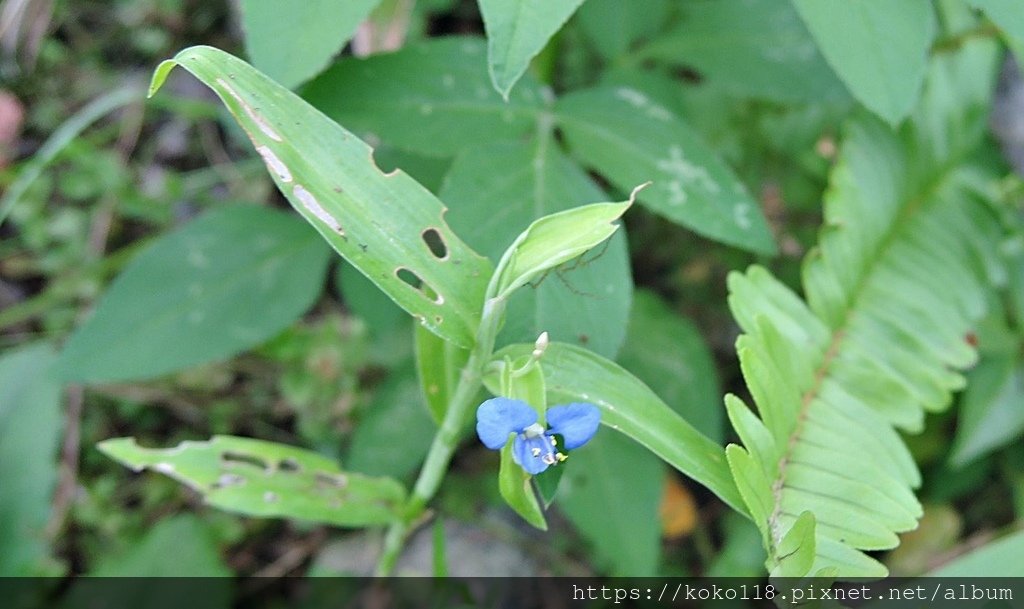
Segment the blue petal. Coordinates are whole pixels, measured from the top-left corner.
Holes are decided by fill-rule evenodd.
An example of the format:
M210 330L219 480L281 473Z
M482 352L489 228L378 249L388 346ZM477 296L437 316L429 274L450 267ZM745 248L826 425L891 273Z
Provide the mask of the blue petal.
M550 408L546 414L551 434L558 434L563 437L565 449L571 450L583 445L591 439L597 431L600 421L600 410L592 404L586 403L571 403Z
M518 434L514 440L512 453L514 461L520 465L528 474L535 475L545 471L554 460L551 442L549 437L545 435L527 438L522 434Z
M493 450L500 449L506 443L510 433L519 432L537 421L537 414L529 405L522 401L501 397L497 397L485 401L478 407L476 429L479 437L485 446Z

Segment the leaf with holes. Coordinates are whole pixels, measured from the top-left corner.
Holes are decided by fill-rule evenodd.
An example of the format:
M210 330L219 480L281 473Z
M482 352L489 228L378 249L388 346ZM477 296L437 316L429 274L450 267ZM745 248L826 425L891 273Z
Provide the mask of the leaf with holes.
M193 47L162 63L154 73L151 94L159 88L175 65L181 65L213 90L248 134L281 192L341 255L430 330L462 347L472 346L483 303L484 290L491 273L491 263L466 246L444 223L444 205L429 191L400 170L385 174L374 164L371 148L295 95L234 56L210 47Z
M519 288L562 264L578 257L600 244L613 235L618 228L615 222L632 204L636 194L643 186L635 188L628 201L619 203L594 203L550 214L536 220L529 225L506 250L498 264L495 273L494 293L499 298L506 298Z
M411 44L396 52L376 54L367 58L343 58L303 89L303 98L371 143L378 139L384 143L434 157L454 155L468 146L518 139L534 131L538 112L545 106L541 88L533 78L525 77L506 102L490 85L484 59L485 42L479 38L450 37Z
M177 231L162 236L132 260L104 294L92 316L68 339L60 358L60 373L69 381L104 382L151 378L192 366L230 357L273 337L300 317L320 294L330 252L310 229L296 218L274 210L249 206L235 206L212 210Z
M603 192L583 170L559 151L549 137L531 143L512 142L470 148L456 157L440 195L451 208L447 216L452 227L472 246L495 261L524 228L544 215L607 198ZM553 340L581 344L606 357L614 357L624 339L629 312L632 287L625 231L618 231L607 242L581 258L552 271L549 277L534 282L534 288L520 290L511 298L498 344L535 341L541 332L547 331Z
M575 156L623 190L631 188L638 183L650 180L653 184L638 195L639 201L651 210L710 238L748 250L763 253L774 253L775 245L761 208L725 163L678 117L640 92L629 88L600 88L573 93L559 100L556 106L557 120Z
M547 42L561 27L585 0L478 0L488 38L488 65L493 85L498 92L507 98L512 88L526 70L531 59L541 51Z
M367 476L343 471L334 461L311 451L266 441L230 436L214 436L211 440L203 442L186 441L171 449L151 449L140 447L132 437L106 440L97 446L102 452L136 471L151 469L169 476L202 494L206 503L223 510L260 517L282 517L333 524L339 526L365 526L388 523L394 520L405 498L405 489L392 478Z

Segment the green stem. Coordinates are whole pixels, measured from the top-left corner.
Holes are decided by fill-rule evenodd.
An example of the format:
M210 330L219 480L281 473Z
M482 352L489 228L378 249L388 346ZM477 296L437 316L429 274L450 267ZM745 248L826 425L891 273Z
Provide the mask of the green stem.
M485 303L476 343L462 372L439 429L435 436L417 480L402 515L389 528L385 537L383 551L376 568L377 576L383 576L391 574L412 525L423 513L427 504L435 495L446 472L459 440L464 424L470 413L475 397L481 386L484 368L492 356L496 334L504 312L505 300L498 298L488 298Z

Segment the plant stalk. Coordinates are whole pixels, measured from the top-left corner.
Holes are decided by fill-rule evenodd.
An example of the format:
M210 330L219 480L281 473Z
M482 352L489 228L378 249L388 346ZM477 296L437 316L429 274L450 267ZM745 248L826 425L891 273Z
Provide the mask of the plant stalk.
M477 340L463 369L439 429L435 436L417 480L403 512L389 527L385 536L383 550L376 568L376 575L381 576L389 575L393 570L412 525L423 513L427 504L435 495L446 472L459 440L461 431L473 405L473 401L481 386L484 368L492 356L496 335L505 310L505 298L487 298L478 331Z

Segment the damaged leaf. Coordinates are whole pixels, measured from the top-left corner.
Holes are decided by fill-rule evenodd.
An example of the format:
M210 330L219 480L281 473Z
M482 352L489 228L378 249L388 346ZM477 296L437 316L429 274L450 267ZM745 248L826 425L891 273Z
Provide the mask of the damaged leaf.
M405 498L404 488L392 478L374 477L343 471L335 461L311 451L266 441L230 436L215 436L208 441L185 441L172 449L151 449L140 447L134 438L121 438L106 440L97 446L102 452L136 471L150 469L169 476L202 494L209 505L228 511L259 517L282 517L327 523L339 526L364 526L389 523L394 520Z

